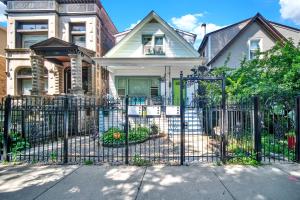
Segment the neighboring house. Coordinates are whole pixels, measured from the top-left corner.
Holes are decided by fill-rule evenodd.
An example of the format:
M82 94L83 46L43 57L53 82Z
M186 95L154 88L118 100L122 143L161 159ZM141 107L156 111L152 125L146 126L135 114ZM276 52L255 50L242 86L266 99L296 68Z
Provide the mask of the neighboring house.
M0 62L0 97L2 97L6 95L6 65L5 50L7 43L7 33L6 28L2 27L0 27Z
M179 104L179 80L181 70L185 76L191 73L192 68L201 64L201 60L198 53L193 46L197 35L174 29L152 10L139 24L132 29L115 35L117 44L102 58L97 58L96 61L100 66L107 66L109 71L110 89L110 95L117 97L123 97L126 95L137 97L148 97L161 99L166 98L169 102L173 100L175 104ZM188 88L187 95L191 95Z
M236 68L240 66L241 61L245 59L250 60L254 58L258 50L263 51L269 50L274 46L276 42L283 42L289 39L293 40L296 45L300 42L300 29L295 28L284 25L267 20L259 13L253 17L223 28L210 33L206 34L200 46L198 51L205 61L206 65L212 68L223 66L226 62L227 66Z
M96 65L92 58L102 56L113 47L115 43L113 35L118 32L99 0L50 0L46 1L34 0L22 1L24 0L8 0L3 2L7 5L7 13L8 17L7 28L8 33L6 54L7 52L7 93L13 95L28 95L33 94L38 95L42 94L55 95L67 93L80 94L99 95L107 91L108 83L107 70L103 67Z
M6 28L2 27L0 27L0 42L1 40L0 45L0 54L1 56L5 56L5 49L7 45L7 32Z

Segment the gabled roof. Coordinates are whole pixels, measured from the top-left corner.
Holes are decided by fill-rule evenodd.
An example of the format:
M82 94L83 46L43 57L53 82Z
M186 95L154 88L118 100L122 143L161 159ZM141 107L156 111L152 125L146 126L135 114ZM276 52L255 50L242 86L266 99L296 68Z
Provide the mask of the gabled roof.
M95 53L94 51L78 46L73 43L70 43L54 37L52 37L50 38L30 46L30 49L36 51L46 51L60 49L73 51L71 50L78 50L90 57L93 57Z
M225 27L219 29L206 34L203 39L198 49L199 52L204 46L209 36L222 31L238 25L243 23L247 21L249 21L253 18L249 18L238 22Z
M196 51L192 45L188 42L179 34L165 21L156 13L153 11L151 11L147 16L130 31L125 37L121 39L119 43L110 50L105 56L105 57L109 57L110 56L114 53L127 41L132 37L147 23L154 19L159 23L163 25L166 29L170 31L171 34L181 42L190 52L196 56L199 56L198 52Z
M274 40L281 42L287 41L287 40L278 30L273 27L271 23L267 20L259 13L258 13L252 18L250 18L250 21L230 40L211 60L206 64L209 65L213 62L225 51L229 48L232 43L238 39L240 35L244 33L254 22L258 23L261 27L265 29ZM215 33L231 27L235 25L240 24L247 21L248 19L247 19L227 27L218 30L214 32L212 32L206 35L201 44L198 51L202 50L209 35L211 35Z

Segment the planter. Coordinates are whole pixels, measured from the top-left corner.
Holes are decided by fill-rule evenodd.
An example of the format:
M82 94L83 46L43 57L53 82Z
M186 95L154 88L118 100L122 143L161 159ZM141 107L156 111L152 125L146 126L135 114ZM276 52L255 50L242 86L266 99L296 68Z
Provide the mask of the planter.
M294 149L296 144L296 140L295 136L288 136L287 140L288 138L288 148L290 149Z

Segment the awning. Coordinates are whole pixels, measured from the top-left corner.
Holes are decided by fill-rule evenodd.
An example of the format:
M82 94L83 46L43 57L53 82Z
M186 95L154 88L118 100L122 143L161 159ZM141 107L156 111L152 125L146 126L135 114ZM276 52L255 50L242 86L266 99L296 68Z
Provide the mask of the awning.
M124 66L124 67L128 66L133 67L162 67L166 66L183 67L192 67L201 65L205 64L203 59L198 57L188 58L180 58L160 57L156 57L136 58L109 58L103 57L101 58L93 58L97 64L98 63L101 66L113 66L120 67Z

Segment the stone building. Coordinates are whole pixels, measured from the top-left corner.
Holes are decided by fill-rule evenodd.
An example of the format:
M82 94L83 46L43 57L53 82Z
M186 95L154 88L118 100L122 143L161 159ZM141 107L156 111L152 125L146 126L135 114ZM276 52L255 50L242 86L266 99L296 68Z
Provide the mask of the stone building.
M113 35L118 32L99 0L30 0L26 1L18 0L8 0L3 2L7 5L7 14L8 18L7 27L7 47L6 51L7 63L7 93L11 95L38 95L42 94L55 95L71 93L75 94L98 95L105 93L108 89L108 81L107 70L94 62L92 58L103 56L107 51L113 47L115 42Z
M2 97L6 95L6 64L5 53L5 49L7 44L6 39L7 39L6 28L2 27L0 27L0 97Z

